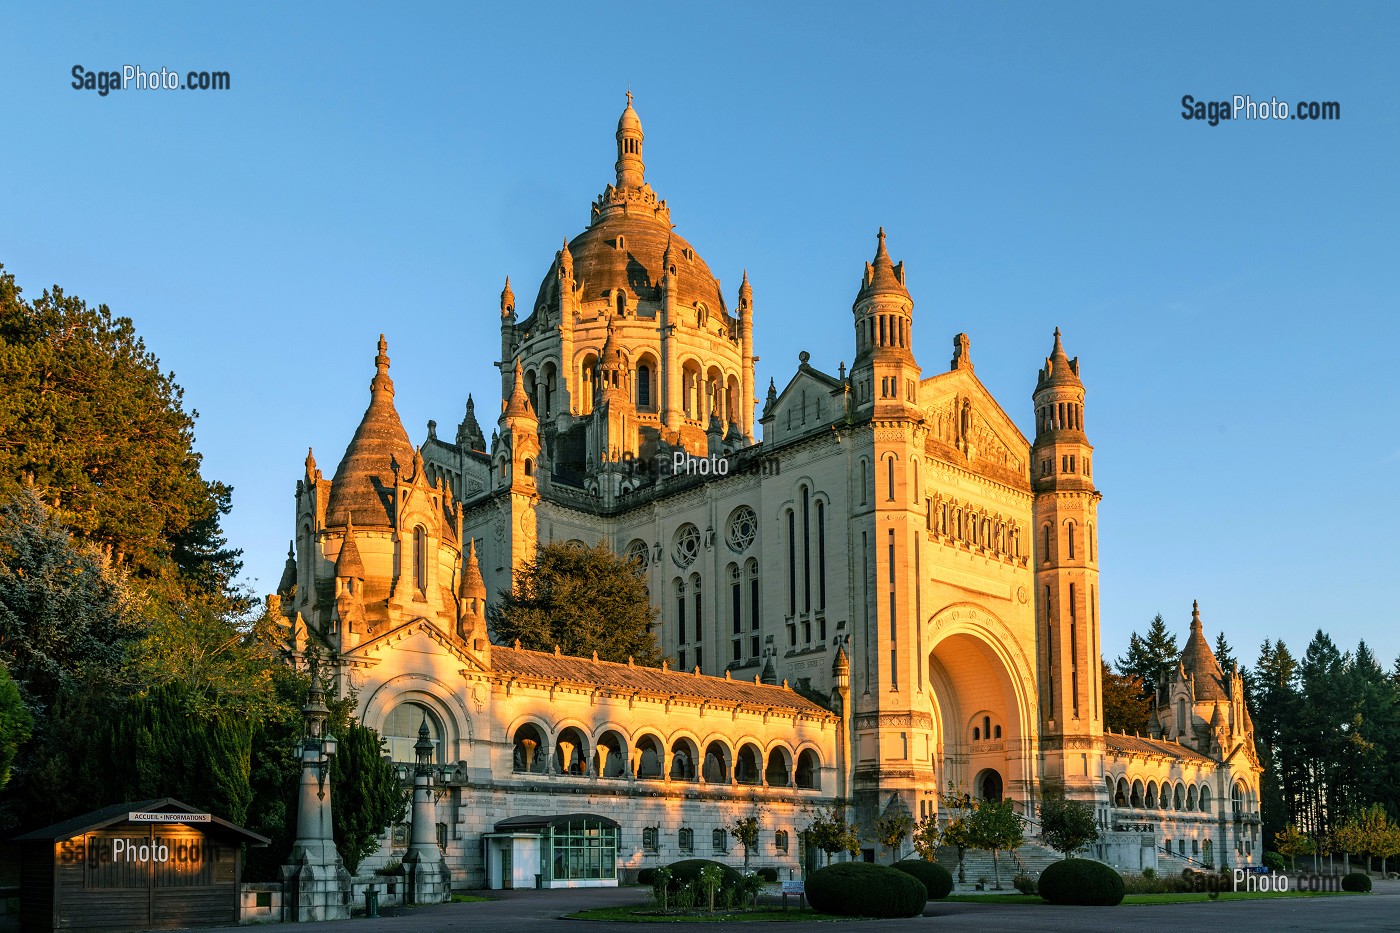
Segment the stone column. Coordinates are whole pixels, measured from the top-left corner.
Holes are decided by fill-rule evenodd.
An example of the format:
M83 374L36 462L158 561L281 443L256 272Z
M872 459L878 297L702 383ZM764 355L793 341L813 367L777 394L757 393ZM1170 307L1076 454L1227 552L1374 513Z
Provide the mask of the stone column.
M313 667L312 684L303 710L306 732L301 744L301 770L297 817L297 834L288 863L282 866L280 873L287 891L287 903L296 922L347 919L350 915L351 880L336 849L332 831L330 765L336 749L336 738L324 731L329 715L317 673Z
M415 746L416 758L410 829L409 849L402 861L409 884L410 903L441 903L451 900L450 875L437 841L435 792L433 786L433 761L435 746L431 739L425 714Z

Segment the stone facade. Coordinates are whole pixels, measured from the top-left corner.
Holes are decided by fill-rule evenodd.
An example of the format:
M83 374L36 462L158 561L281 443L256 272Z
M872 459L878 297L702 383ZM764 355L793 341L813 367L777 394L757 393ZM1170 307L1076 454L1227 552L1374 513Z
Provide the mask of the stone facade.
M556 252L532 306L522 313L508 279L500 300L502 405L489 439L470 398L453 440L440 437L433 422L421 447L412 446L395 412L386 343L381 336L368 410L331 481L309 455L297 491L296 538L277 597L295 653L315 644L330 655L343 689L358 691L360 717L389 736L395 759L426 711L440 747L442 838L458 885L488 878L482 838L499 819L522 814L610 813L621 823L620 863L634 868L726 846L714 831L757 811L765 828L756 863L798 867L797 835L814 807L840 803L865 827L896 798L920 817L950 788L1010 798L1030 815L1044 778L1097 807L1106 829L1124 823L1115 776L1128 773L1211 783L1217 801L1239 780L1250 803L1258 799L1251 733L1232 725L1198 753L1165 741L1146 749L1104 736L1100 701L1097 506L1078 361L1068 358L1057 330L1033 397L1036 437L1028 440L976 376L967 335L955 335L949 367L926 375L911 353L915 304L881 230L853 305L853 367L824 373L805 355L780 392L773 379L755 420L754 291L745 273L732 312L707 265L671 227L669 206L645 183L640 120L629 102L618 125L616 179L593 204L588 228ZM604 542L642 567L660 616L659 639L675 670L656 671L490 645L483 618L487 595L510 587L513 573L548 541ZM1159 838L1182 838L1177 811L1155 814ZM1234 851L1236 823L1220 824L1216 846ZM1238 692L1223 707L1230 723L1245 723Z

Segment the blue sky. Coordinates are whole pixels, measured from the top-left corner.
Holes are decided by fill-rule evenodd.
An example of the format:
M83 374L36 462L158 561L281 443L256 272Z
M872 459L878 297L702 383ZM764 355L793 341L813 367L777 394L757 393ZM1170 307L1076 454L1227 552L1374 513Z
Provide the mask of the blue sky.
M489 414L498 403L496 298L507 273L522 296L533 295L560 240L584 228L590 202L612 175L614 125L629 83L646 130L647 176L732 299L744 267L754 284L760 384L789 377L802 350L829 372L853 356L849 309L880 224L916 298L914 350L929 374L947 366L953 333L968 332L978 373L1029 436L1033 377L1059 325L1089 387L1086 416L1101 490L1103 649L1111 659L1159 611L1184 638L1192 598L1250 661L1264 638L1283 638L1299 653L1318 626L1349 648L1362 636L1388 661L1400 653L1397 326L1399 11L1392 5L859 4L526 4L393 6L387 5L32 5L7 11L0 91L10 129L0 160L5 207L0 259L32 296L51 283L129 316L197 409L206 473L236 487L228 530L260 592L275 586L292 526L294 485L308 444L329 474L362 413L377 334L387 332L400 412L416 440L430 417L455 427L469 391ZM1238 93L1259 99L1339 101L1341 121L1206 123L1182 119L1181 96L1225 100ZM230 91L93 93L70 87L72 67L230 71Z

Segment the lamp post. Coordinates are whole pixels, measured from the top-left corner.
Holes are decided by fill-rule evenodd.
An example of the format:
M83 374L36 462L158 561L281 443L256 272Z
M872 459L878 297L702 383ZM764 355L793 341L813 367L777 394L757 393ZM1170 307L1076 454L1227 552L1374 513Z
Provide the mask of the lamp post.
M282 870L284 881L293 883L295 920L347 919L349 915L348 899L350 880L334 844L332 821L330 767L337 750L337 739L326 730L330 713L314 667L307 700L302 709L305 727L299 750L301 770L297 817L297 833L288 864Z
M440 903L450 897L450 878L438 844L434 782L436 744L431 737L426 711L414 746L415 760L409 849L402 861L408 876L412 900L417 903Z

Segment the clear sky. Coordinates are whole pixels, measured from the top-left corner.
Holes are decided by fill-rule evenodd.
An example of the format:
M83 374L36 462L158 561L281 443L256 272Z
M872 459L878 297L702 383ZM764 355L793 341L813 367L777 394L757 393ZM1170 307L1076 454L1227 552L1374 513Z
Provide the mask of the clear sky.
M1387 4L601 4L13 5L3 16L0 260L31 296L51 283L130 317L195 407L206 474L236 487L227 529L260 593L275 586L293 525L294 488L308 444L330 474L364 409L377 334L387 332L400 412L416 442L432 417L451 433L471 391L489 420L499 401L497 296L506 273L528 303L561 240L584 229L591 200L613 176L614 128L629 83L646 132L647 179L671 205L673 220L721 279L731 306L744 267L753 281L760 385L789 378L803 349L826 371L853 357L850 307L880 224L916 298L914 349L927 374L947 366L953 333L967 331L978 374L1030 436L1033 380L1058 325L1082 366L1101 505L1103 649L1111 659L1159 611L1184 639L1193 597L1248 661L1264 638L1283 638L1299 653L1318 626L1349 648L1364 636L1387 662L1400 654L1400 549L1397 231L1400 203L1400 8ZM74 67L229 71L229 91L80 91L70 87ZM1340 102L1340 121L1188 122L1180 98Z

